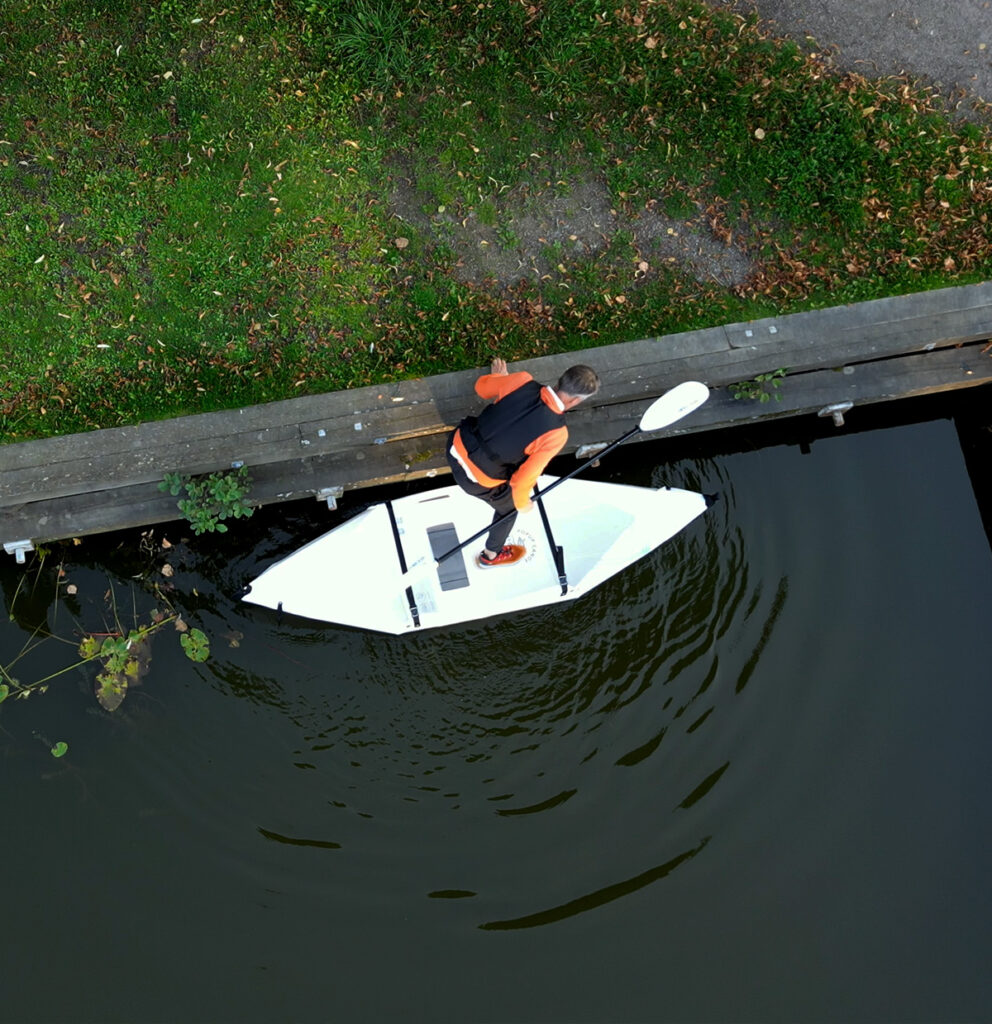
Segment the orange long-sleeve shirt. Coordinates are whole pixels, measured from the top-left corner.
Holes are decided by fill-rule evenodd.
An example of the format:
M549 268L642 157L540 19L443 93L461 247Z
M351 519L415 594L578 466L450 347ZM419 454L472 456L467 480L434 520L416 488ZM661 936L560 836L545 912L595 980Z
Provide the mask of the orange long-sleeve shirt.
M561 451L568 439L567 427L563 426L543 433L524 448L527 458L511 476L509 482L515 506L518 510L526 509L534 486L551 459ZM529 373L522 371L510 374L487 374L479 378L475 385L476 393L487 402L496 402L533 379ZM497 487L506 481L493 479L481 471L469 458L460 435L456 430L452 443L452 448L458 460L474 480L485 487ZM541 393L542 401L554 411L564 412L564 406L551 387L543 386Z

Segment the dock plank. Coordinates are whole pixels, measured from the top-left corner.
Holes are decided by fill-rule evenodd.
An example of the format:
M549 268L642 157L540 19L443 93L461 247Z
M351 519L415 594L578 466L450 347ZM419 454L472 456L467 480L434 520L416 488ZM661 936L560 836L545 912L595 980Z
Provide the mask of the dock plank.
M965 346L861 364L845 372L828 369L788 376L782 386L780 402L735 401L727 389L714 390L709 401L690 417L660 432L636 437L640 441L684 435L788 416L814 415L828 405L851 400L855 406L845 417L855 419L859 407L900 397L911 397L944 390L992 384L992 359L980 342ZM362 451L340 452L253 468L253 502L260 505L312 497L322 487L339 487L349 491L385 483L419 479L447 473L442 434L427 448L414 439L389 443ZM175 499L158 491L154 483L105 490L96 504L90 494L28 502L4 510L4 539L28 538L40 542L134 527L144 527L177 519ZM651 399L640 399L611 406L608 419L590 412L570 414L570 440L564 456L583 445L611 441L637 423ZM552 467L557 472L567 471L567 460L564 467Z

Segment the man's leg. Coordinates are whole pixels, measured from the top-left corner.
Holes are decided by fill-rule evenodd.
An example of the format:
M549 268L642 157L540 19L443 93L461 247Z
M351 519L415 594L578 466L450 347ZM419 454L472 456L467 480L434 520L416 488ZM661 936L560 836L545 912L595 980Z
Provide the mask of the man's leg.
M461 466L452 456L449 447L447 458L454 482L467 493L484 501L494 509L493 523L506 513L515 512L505 522L491 528L486 540L485 552L488 557L493 558L503 547L516 519L515 508L510 487L506 483L497 488L487 488L470 479Z
M487 536L485 554L490 558L494 557L503 548L516 520L516 512L511 489L505 484L499 488L488 491L484 499L494 508L493 524ZM506 520L497 524L497 519L508 513L512 513Z

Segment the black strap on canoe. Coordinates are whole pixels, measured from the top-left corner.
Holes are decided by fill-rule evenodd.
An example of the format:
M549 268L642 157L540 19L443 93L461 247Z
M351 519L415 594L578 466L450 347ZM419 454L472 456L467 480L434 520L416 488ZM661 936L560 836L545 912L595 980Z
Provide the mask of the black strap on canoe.
M385 502L388 513L402 573L407 573L407 566L402 546L401 539L393 508L390 501ZM420 627L419 611L413 593L412 586L407 586L405 591L409 608L415 627Z
M539 490L535 484L534 493L534 499L538 506L544 527L553 555L559 582L561 586L561 596L565 596L568 591L568 581L564 563L564 555L562 546L556 544L552 531L549 519Z

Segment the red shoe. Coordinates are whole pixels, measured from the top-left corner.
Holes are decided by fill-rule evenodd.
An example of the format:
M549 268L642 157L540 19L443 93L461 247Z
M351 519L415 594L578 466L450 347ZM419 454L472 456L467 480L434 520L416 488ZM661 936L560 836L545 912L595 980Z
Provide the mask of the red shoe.
M491 561L483 552L477 556L476 563L480 568L486 568L514 564L524 557L527 549L521 545L505 545Z

